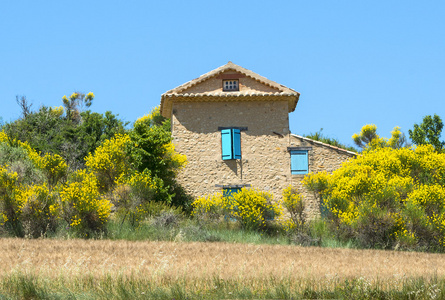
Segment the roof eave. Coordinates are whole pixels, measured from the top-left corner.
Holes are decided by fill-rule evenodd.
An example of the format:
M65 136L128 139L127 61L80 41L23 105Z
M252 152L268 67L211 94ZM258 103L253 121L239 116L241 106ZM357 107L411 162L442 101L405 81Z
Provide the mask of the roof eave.
M198 101L203 101L203 100L212 102L223 101L228 101L232 100L239 101L266 101L275 98L282 98L283 101L288 100L288 111L289 113L294 111L298 103L300 94L296 92L292 94L276 95L256 95L258 94L247 95L239 94L241 95L228 94L223 96L219 95L212 95L206 94L202 95L198 94L171 94L165 93L161 95L161 102L160 109L161 115L167 118L171 118L172 108L174 102Z

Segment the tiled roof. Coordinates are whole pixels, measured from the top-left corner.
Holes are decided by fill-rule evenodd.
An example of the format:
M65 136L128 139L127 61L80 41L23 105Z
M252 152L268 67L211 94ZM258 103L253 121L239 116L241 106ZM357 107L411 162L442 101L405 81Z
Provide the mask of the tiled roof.
M327 147L332 149L346 153L352 156L357 156L358 154L354 152L328 144L315 140L311 139L301 136L295 134L291 134L291 136L301 139L310 143L312 143Z
M256 97L258 96L266 98L263 100L273 100L279 97L284 97L288 98L289 104L289 112L293 111L297 104L300 94L294 90L270 80L249 70L235 64L228 62L228 63L201 76L164 93L161 97L161 114L167 117L170 117L171 107L171 100L181 98L183 101L190 100L200 101L196 98L205 98L205 101L225 101L223 99L243 97ZM263 91L245 90L227 93L220 90L205 92L187 92L186 90L220 74L229 71L234 71L259 82L274 89L274 91L268 92ZM242 100L254 100L246 98Z

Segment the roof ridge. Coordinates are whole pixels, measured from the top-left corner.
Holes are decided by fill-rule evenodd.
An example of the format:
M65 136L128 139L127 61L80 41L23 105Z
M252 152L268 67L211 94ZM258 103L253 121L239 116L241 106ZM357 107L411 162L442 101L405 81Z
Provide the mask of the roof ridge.
M292 136L305 140L309 141L313 143L322 145L339 151L345 152L352 155L356 156L359 154L355 152L354 152L338 147L325 143L305 137L299 135L293 134L291 132L291 136Z
M161 99L164 95L171 94L175 94L180 93L187 89L192 87L202 82L220 74L226 71L232 70L243 74L261 83L276 89L282 92L286 92L298 95L300 94L296 91L283 85L273 81L250 70L235 64L230 61L228 63L204 74L181 85L173 89L169 90L162 94Z

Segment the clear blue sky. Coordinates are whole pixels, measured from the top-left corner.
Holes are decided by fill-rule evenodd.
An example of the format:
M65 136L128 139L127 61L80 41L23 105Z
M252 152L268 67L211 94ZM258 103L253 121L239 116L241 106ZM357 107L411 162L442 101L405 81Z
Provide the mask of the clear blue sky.
M19 117L21 111L15 101L15 95L25 95L37 109L40 105L59 106L63 95L78 91L95 93L96 98L91 109L98 112L112 111L127 121L133 122L159 104L162 93L230 61L298 91L302 94L296 110L290 116L290 126L293 133L303 135L323 128L326 135L352 145L351 136L367 123L375 123L381 135L387 137L394 126L400 126L405 133L426 115L435 113L445 120L445 1L194 1L109 1L1 1L0 6L0 115L6 123Z

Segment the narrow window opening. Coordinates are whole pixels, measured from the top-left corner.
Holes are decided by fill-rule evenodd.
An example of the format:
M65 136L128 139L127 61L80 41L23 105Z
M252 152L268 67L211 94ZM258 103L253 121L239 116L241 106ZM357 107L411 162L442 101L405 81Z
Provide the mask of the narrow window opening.
M239 81L237 80L223 80L223 91L239 91Z

